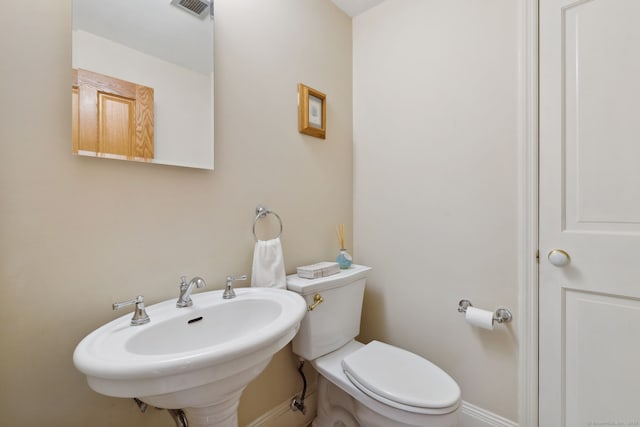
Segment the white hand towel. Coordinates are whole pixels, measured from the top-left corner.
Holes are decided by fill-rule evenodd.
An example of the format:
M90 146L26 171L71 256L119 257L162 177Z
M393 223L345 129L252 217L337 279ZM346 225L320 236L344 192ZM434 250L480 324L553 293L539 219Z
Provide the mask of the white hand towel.
M264 241L262 240L257 241L255 246L253 262L251 287L266 287L286 289L286 276L281 243L279 238Z

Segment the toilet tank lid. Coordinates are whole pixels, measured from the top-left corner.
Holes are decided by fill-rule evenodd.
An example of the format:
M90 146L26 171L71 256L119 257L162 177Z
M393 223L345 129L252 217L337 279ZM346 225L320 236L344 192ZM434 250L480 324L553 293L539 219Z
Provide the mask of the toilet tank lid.
M349 269L341 269L339 273L330 276L314 279L310 279L302 278L295 274L287 276L287 289L298 293L304 295L312 294L318 292L343 286L347 284L366 277L371 269L371 267L353 264Z
M364 392L375 399L387 401L395 407L394 403L419 408L442 409L458 407L461 397L461 392L457 383L443 370L431 362L411 352L377 341L373 341L358 350L346 356L342 362L343 369L348 377L357 380L353 383Z

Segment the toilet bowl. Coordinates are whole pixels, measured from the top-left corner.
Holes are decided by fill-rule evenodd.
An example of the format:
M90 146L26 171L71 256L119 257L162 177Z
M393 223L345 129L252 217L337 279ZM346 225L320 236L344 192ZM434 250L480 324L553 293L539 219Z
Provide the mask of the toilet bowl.
M287 281L289 289L302 295L310 306L318 300L317 293L323 300L307 313L293 342L293 352L311 362L320 375L318 382L318 414L313 423L313 427L400 427L405 426L456 427L461 399L459 386L448 374L431 362L411 352L377 341L364 344L354 340L359 332L360 318L365 283L370 267L354 265L349 269L343 270L338 274L318 279L305 279L294 275L288 276Z

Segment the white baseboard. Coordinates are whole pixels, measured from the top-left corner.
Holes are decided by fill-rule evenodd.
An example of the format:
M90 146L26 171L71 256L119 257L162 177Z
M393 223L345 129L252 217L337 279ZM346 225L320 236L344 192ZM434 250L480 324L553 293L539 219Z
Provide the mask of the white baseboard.
M458 427L518 427L518 424L512 421L483 409L467 402L463 401L461 413L459 419Z
M311 391L305 398L305 404L307 408L305 415L298 411L292 411L290 406L294 396L278 405L249 424L245 427L304 427L310 424L316 413L316 398L315 391Z
M293 396L288 400L278 405L246 426L249 427L304 427L310 424L314 417L316 412L316 400L315 392L311 392L305 399L305 403L307 407L306 416L297 411L293 412L290 407ZM458 427L518 427L517 423L492 413L472 404L463 401L459 420Z

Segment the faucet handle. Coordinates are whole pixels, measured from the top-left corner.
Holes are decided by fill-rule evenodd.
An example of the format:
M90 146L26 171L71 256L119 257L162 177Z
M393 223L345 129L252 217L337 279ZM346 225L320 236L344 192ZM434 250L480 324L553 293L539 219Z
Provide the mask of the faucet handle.
M235 298L236 295L234 290L233 289L233 282L236 281L247 280L247 276L245 273L244 275L238 276L227 276L226 279L226 284L225 289L223 295L223 299L230 299Z
M114 311L118 310L121 308L131 305L136 305L136 307L131 323L132 326L136 326L148 323L150 322L150 318L146 312L144 302L144 298L142 295L138 295L137 297L131 300L113 304L112 307Z
M238 276L227 276L226 281L228 284L234 281L240 281L247 280L247 275L245 274Z

